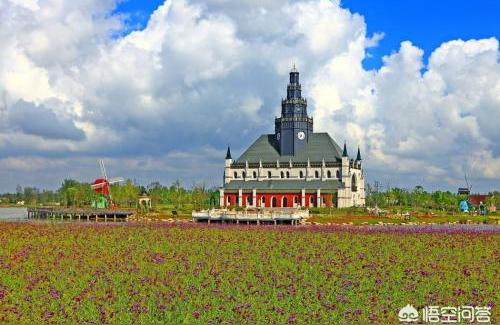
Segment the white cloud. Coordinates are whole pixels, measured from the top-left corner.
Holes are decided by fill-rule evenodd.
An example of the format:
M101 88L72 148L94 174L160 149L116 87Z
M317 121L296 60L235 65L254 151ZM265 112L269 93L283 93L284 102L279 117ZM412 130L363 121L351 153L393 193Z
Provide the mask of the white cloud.
M425 178L440 177L449 179L451 184L462 176L460 171L453 173L453 165L457 164L471 168L471 157L482 156L481 161L485 162L476 171L476 178L500 179L500 175L496 167L500 152L497 142L499 132L493 125L500 117L500 103L496 90L500 81L500 74L498 40L493 38L484 40L452 41L444 43L432 53L426 67L423 62L423 51L409 42L403 42L399 51L384 58L384 65L364 82L374 90L371 97L365 93L352 94L352 98L345 98L341 104L343 108L335 110L327 124L330 129L339 136L346 130L351 142L361 142L367 159L381 176L389 177L390 170L403 171L408 170ZM374 135L370 130L373 124L382 125ZM334 101L330 104L339 106L338 101ZM360 114L355 114L361 105ZM364 89L359 86L353 89ZM354 109L348 104L354 104ZM485 150L489 155L484 156Z
M305 96L315 119L315 131L329 131L339 143L347 139L351 155L360 143L369 179L392 179L393 185L412 186L417 182L455 186L462 177L462 165L475 170L477 181L486 186L500 179L498 164L500 149L497 122L500 118L500 72L498 39L447 41L430 53L428 65L423 62L423 51L409 41L403 42L397 51L385 57L381 69L366 71L363 66L367 48L376 46L384 36L383 32L367 35L364 18L341 7L338 1L231 1L219 0L199 1L175 0L166 2L153 13L144 29L118 36L127 29L121 17L111 14L116 0L59 1L55 0L8 0L0 3L0 41L4 48L0 55L0 93L6 95L7 107L0 110L0 159L7 159L0 166L0 175L20 157L33 157L33 161L56 159L76 166L72 178L84 174L98 155L123 162L120 172L141 174L144 180L185 178L203 180L213 185L218 184L225 145L230 144L235 154L241 151L261 133L273 131L273 117L279 113L280 98L285 94L288 70L293 62L299 66ZM12 111L19 100L32 103L34 107L48 109L49 120L66 125L55 133L45 127L47 120L8 119L23 112ZM28 183L35 182L40 172L24 168ZM4 177L0 189L14 186L12 178ZM47 166L45 170L56 178L62 176ZM214 157L220 153L220 162Z

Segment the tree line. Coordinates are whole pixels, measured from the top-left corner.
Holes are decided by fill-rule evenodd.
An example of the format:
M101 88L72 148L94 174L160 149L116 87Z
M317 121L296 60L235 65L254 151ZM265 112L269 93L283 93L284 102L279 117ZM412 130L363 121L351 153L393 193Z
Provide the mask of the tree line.
M204 208L218 204L218 190L208 188L204 185L195 185L188 189L182 186L180 181L175 181L169 186L165 186L158 182L154 182L146 186L135 183L130 179L121 184L113 184L109 187L113 202L119 207L135 207L139 195L143 194L150 197L154 206L161 205L166 205L176 209L193 208L197 209ZM57 190L41 190L35 187L25 187L17 186L15 193L8 193L0 194L0 203L5 204L16 204L21 201L26 205L56 205L70 207L89 207L100 195L93 190L90 183L79 182L72 179L66 179Z
M216 188L208 188L204 185L195 185L190 188L184 188L178 180L167 186L155 181L146 186L135 183L130 179L121 184L114 184L109 187L113 201L118 207L135 207L139 195L143 193L150 197L154 206L163 205L173 209L200 209L218 205L219 201L218 192ZM451 211L456 210L460 201L467 197L447 191L427 191L421 186L417 186L411 190L395 187L384 190L380 190L377 185L366 184L366 206L390 207L436 209ZM42 190L35 187L24 187L18 186L15 193L0 194L0 204L14 204L23 201L25 205L57 205L71 207L84 207L91 206L92 202L98 198L99 194L92 189L90 183L79 182L71 179L66 179L56 191ZM500 192L496 191L490 193L490 198L485 202L488 206L500 204Z
M467 200L467 196L454 193L447 191L441 191L439 190L431 192L425 190L422 186L418 185L411 190L395 187L384 190L380 190L376 185L367 184L365 189L366 193L366 202L367 206L390 207L400 207L409 208L436 209L450 211L454 211L458 209L460 200ZM500 191L489 192L490 197L484 203L489 206L497 206L500 202Z

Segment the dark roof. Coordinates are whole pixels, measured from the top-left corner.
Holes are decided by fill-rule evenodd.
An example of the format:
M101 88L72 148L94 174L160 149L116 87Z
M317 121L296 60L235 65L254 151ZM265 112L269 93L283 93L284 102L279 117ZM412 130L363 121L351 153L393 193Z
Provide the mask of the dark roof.
M292 156L285 155L281 156L274 139L274 134L268 134L260 136L236 161L238 163L243 163L247 161L250 163L257 163L261 160L263 162L275 162L278 160L281 162L289 162L291 158L292 162L307 162L308 158L311 162L316 161L336 161L341 159L341 149L335 141L330 137L328 133L313 133L309 135L309 140L306 146L299 152Z
M225 159L232 159L230 149L230 147L228 146L226 155Z
M483 204L489 197L489 195L476 194L472 194L468 196L469 203L470 203L477 206L480 205L481 201Z
M362 160L360 152L360 149L358 145L357 157L356 160L359 161L361 161Z
M344 141L343 154L342 152L342 157L348 157L347 149L346 144Z
M334 189L338 189L340 184L340 180L313 180L307 181L303 179L299 180L283 179L279 179L277 180L265 180L261 181L255 180L248 181L240 180L234 180L224 185L224 189L233 190L241 189L276 190L299 190L304 189L308 190L312 189L316 190L317 188L327 190Z

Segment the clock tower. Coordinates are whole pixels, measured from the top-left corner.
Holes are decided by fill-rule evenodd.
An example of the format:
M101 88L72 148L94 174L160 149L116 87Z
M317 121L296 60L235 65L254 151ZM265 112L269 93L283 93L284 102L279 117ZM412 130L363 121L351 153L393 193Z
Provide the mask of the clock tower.
M313 119L308 117L307 110L307 100L301 96L301 85L299 81L299 73L294 66L290 73L290 80L287 89L287 97L282 102L281 117L275 118L275 138L281 156L293 156L305 147L309 141L309 137L313 132Z

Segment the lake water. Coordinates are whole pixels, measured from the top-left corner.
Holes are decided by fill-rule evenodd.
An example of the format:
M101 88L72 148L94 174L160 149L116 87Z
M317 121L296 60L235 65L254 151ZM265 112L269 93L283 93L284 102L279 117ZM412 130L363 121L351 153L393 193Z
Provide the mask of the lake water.
M0 220L22 220L27 219L27 209L25 208L0 208Z

